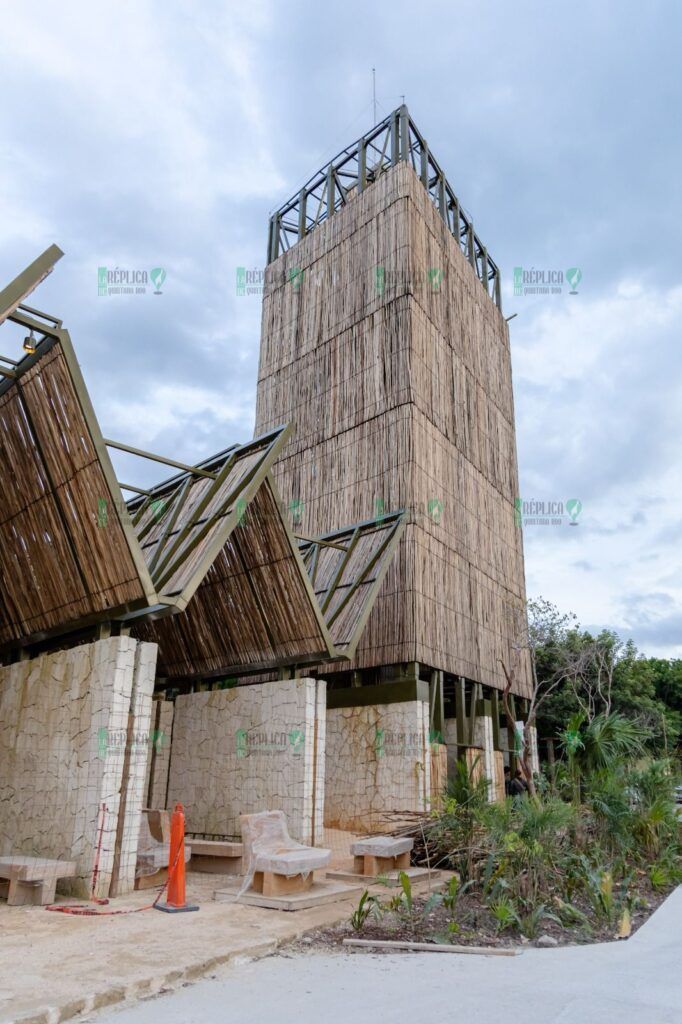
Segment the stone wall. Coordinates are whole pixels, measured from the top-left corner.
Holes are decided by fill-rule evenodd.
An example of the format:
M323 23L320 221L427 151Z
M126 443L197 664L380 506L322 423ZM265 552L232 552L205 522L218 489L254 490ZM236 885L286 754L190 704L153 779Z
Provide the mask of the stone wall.
M146 769L148 764L151 733L152 697L154 687L157 653L157 644L138 643L136 647L128 726L128 734L123 766L121 789L121 802L117 828L115 860L110 895L115 896L131 892L134 888L136 866L142 807L146 805L145 794Z
M301 842L322 846L322 810L324 803L324 766L326 682L309 679L293 679L237 687L227 690L198 693L176 697L168 793L168 807L180 801L185 807L188 834L212 837L240 837L239 814L281 809L286 815L291 836Z
M386 813L427 810L430 802L430 757L428 704L422 701L340 708L327 710L325 825L359 832L380 830L387 825Z
M101 837L97 896L108 896L118 850L129 861L138 839L133 819L124 815L119 830L119 815L122 785L129 816L134 814L137 800L136 787L143 784L146 756L146 741L135 755L133 769L123 787L129 737L129 714L133 698L134 716L145 730L145 707L151 704L157 645L141 644L129 637L119 637L48 654L0 668L0 855L22 854L77 861L77 878L60 883L59 890L81 897L89 895L96 850Z
M164 809L167 805L167 796L174 709L174 702L165 700L153 700L150 742L145 783L145 806L154 809Z

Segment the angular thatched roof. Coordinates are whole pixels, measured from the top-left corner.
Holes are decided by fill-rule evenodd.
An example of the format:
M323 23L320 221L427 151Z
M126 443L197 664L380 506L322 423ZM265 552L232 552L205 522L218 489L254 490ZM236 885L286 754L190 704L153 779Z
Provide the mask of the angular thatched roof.
M298 542L289 527L269 471L286 441L287 427L280 427L243 445L235 445L193 467L103 438L68 334L59 320L20 304L57 258L54 246L0 293L6 319L35 333L34 350L17 362L4 358L0 372L0 653L100 623L125 622L141 637L159 642L159 671L166 676L193 676L335 659L352 653L387 566L402 521L389 516L384 524L363 524L327 539ZM174 466L181 471L147 491L118 483L108 451L112 447ZM122 490L140 492L125 502Z

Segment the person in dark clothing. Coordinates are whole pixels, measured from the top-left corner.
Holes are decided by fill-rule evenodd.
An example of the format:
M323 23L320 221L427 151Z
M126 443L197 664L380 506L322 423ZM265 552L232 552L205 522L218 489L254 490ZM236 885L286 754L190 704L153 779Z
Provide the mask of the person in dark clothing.
M505 767L505 792L507 796L518 796L528 793L528 786L518 767L513 777L511 777L511 772L509 767Z

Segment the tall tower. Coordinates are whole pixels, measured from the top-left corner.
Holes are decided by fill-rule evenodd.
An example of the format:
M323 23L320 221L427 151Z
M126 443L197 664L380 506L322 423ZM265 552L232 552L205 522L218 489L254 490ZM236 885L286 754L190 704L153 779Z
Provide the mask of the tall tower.
M515 499L519 493L509 337L500 306L500 275L404 105L310 179L304 188L271 217L263 313L256 419L257 434L286 422L293 424L293 434L274 471L285 501L301 502L300 532L311 536L404 507L409 513L408 524L351 667L360 673L353 682L376 683L402 677L410 664L423 679L436 671L447 687L455 678L499 690L505 685L499 659L509 660L525 599L522 535L515 521ZM528 696L529 666L522 657L514 688L519 696Z

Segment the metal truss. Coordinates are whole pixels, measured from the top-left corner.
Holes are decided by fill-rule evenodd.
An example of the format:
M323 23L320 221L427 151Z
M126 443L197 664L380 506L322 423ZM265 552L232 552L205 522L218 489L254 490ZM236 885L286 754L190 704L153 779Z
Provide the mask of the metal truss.
M242 445L235 445L196 466L190 466L124 445L105 440L104 444L184 470L180 474L127 502L127 508L135 534L160 602L172 602L180 611L185 608L235 526L243 519L248 504L262 483L290 433L289 428L281 427ZM121 484L124 489L134 489Z
M298 538L299 548L315 593L338 653L352 658L404 527L405 517L403 510L380 517L352 525L325 535L317 539Z
M435 206L486 290L501 311L501 286L499 269L474 231L473 222L464 212L458 199L410 115L406 105L402 105L355 143L345 149L306 182L299 192L279 208L270 218L267 261L271 263L347 203L351 192L361 193L385 171L402 161L410 163L422 182Z

